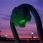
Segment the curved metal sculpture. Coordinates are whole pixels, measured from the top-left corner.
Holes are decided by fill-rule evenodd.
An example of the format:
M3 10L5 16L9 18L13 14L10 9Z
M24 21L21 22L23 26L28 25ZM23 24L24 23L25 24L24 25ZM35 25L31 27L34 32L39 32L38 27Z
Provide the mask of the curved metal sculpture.
M19 6L14 8L11 15L10 21L10 25L13 35L15 39L16 43L21 43L18 35L16 30L15 26L25 27L27 23L31 20L31 18L30 11L34 17L36 23L38 35L41 43L43 43L43 34L42 27L42 23L38 13L34 7L32 5L28 4L21 4L23 5L19 5Z

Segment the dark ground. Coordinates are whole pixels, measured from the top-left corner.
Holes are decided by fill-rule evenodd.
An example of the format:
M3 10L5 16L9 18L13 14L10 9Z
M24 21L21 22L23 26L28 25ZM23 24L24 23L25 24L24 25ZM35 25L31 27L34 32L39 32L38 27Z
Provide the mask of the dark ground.
M25 38L26 39L25 37L24 39L22 38L23 40L19 40L22 42L20 43L39 43L39 42L38 38L27 38L28 40L24 40ZM15 42L14 38L12 38L0 37L0 43L15 43ZM31 41L31 39L32 39L32 40Z
M21 43L39 43L39 40L35 40L31 41L21 40ZM0 41L0 43L15 43L15 41Z

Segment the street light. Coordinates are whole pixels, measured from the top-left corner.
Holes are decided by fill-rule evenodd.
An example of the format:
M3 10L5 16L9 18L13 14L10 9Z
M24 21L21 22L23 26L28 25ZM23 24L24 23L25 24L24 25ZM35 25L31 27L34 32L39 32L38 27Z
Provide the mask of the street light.
M6 33L5 37L9 36L7 35Z
M34 32L32 30L31 35L32 35L32 39L33 41L33 36Z

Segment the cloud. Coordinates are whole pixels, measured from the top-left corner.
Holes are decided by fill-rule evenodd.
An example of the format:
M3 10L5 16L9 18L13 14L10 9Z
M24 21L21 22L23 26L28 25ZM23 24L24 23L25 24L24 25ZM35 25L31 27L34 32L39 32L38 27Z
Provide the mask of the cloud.
M1 15L5 16L10 17L10 15L8 15L0 13L0 17Z
M11 19L7 17L4 17L0 19L6 20L10 20Z
M0 18L3 20L10 20L10 15L2 14L0 12Z

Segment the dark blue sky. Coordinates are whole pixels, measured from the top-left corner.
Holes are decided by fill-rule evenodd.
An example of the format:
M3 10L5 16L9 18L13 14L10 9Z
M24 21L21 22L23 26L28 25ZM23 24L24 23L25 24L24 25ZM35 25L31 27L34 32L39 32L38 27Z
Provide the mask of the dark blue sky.
M43 25L43 0L0 0L0 21L1 25L0 23L0 28L2 31L1 35L2 34L3 35L8 34L8 38L11 34L11 38L12 37L12 33L10 27L10 19L11 13L14 7L16 7L20 5L21 4L26 3L30 4L35 7L35 8L39 14L39 15L41 19ZM34 31L34 36L37 36L36 26L35 21L33 17L33 15L31 21L31 22L27 24L25 28L16 27L16 28L18 32L18 33L21 37L26 36L26 37L31 35L30 32L33 31Z

